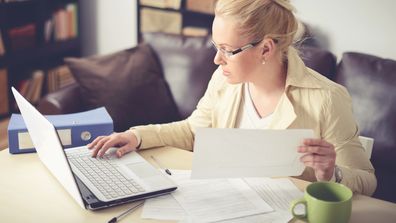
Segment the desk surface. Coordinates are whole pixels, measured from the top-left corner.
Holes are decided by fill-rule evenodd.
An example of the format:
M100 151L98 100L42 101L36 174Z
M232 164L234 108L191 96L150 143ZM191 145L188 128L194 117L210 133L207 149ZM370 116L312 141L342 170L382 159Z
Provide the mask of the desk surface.
M91 211L82 209L63 188L41 163L36 154L28 154L12 155L8 153L8 150L0 151L0 222L62 222L106 222L133 205L128 204L97 211ZM396 204L360 195L354 195L353 208L351 222L357 222L361 223L368 222L395 222L396 216ZM173 148L160 148L139 152L143 157L147 158L154 155L169 168L178 169L191 169L192 157L192 153L187 151ZM142 208L124 218L121 222L159 222L157 221L140 219ZM296 186L303 190L308 182L292 179Z

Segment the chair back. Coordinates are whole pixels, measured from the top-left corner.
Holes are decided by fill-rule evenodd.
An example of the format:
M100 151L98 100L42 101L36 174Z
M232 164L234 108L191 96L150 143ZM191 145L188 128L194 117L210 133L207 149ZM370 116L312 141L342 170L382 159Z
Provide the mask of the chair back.
M369 159L371 158L372 151L374 142L374 139L369 137L361 136L359 136L359 139L362 145L365 150L365 152Z

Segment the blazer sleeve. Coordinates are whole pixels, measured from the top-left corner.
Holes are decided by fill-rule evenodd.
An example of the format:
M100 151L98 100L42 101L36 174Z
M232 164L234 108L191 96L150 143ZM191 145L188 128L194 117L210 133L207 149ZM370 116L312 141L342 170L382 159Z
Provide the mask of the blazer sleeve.
M156 124L132 127L133 131L138 131L141 141L140 149L153 148L153 147L170 146L192 151L194 140L194 132L197 127L212 127L212 120L213 110L217 100L217 90L222 84L221 76L218 68L212 76L207 89L204 95L200 100L194 112L185 120L164 124Z
M334 90L329 91L328 99L324 106L323 118L321 116L321 125L323 126L321 132L322 138L334 145L336 152L336 163L342 171L343 175L343 179L341 183L351 188L353 192L364 194L369 196L373 194L376 188L377 182L374 172L374 168L369 160L359 139L359 133L357 124L353 116L351 98L347 91L344 87L340 86Z

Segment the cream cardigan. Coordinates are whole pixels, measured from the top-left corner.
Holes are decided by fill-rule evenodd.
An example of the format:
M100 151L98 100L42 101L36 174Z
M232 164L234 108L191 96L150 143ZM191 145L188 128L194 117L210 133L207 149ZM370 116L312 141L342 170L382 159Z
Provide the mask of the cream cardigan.
M320 74L305 66L295 49L290 48L288 55L288 69L284 96L278 104L273 114L269 129L285 129L300 128L313 129L316 137L324 139L334 145L337 154L336 163L343 171L343 179L341 183L345 184L355 192L370 195L374 193L377 184L373 166L365 154L363 148L358 138L359 134L358 127L352 113L351 100L350 96L344 87L329 80ZM195 111L185 120L172 123L132 127L139 133L141 140L141 149L165 146L171 146L189 150L193 150L194 134L196 127L229 128L234 128L236 123L243 88L241 84L228 84L219 67L214 73L205 94L200 100ZM304 172L299 178L311 181L316 181L313 168L306 168Z

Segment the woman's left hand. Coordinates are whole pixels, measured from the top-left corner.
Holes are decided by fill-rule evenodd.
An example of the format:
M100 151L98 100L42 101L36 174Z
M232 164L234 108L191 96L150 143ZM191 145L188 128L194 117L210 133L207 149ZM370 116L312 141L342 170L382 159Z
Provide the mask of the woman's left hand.
M333 145L324 140L320 139L304 139L302 146L298 147L298 153L307 153L301 157L300 161L304 163L305 166L314 168L316 179L319 181L330 181L334 173L335 163L336 157L336 153Z

